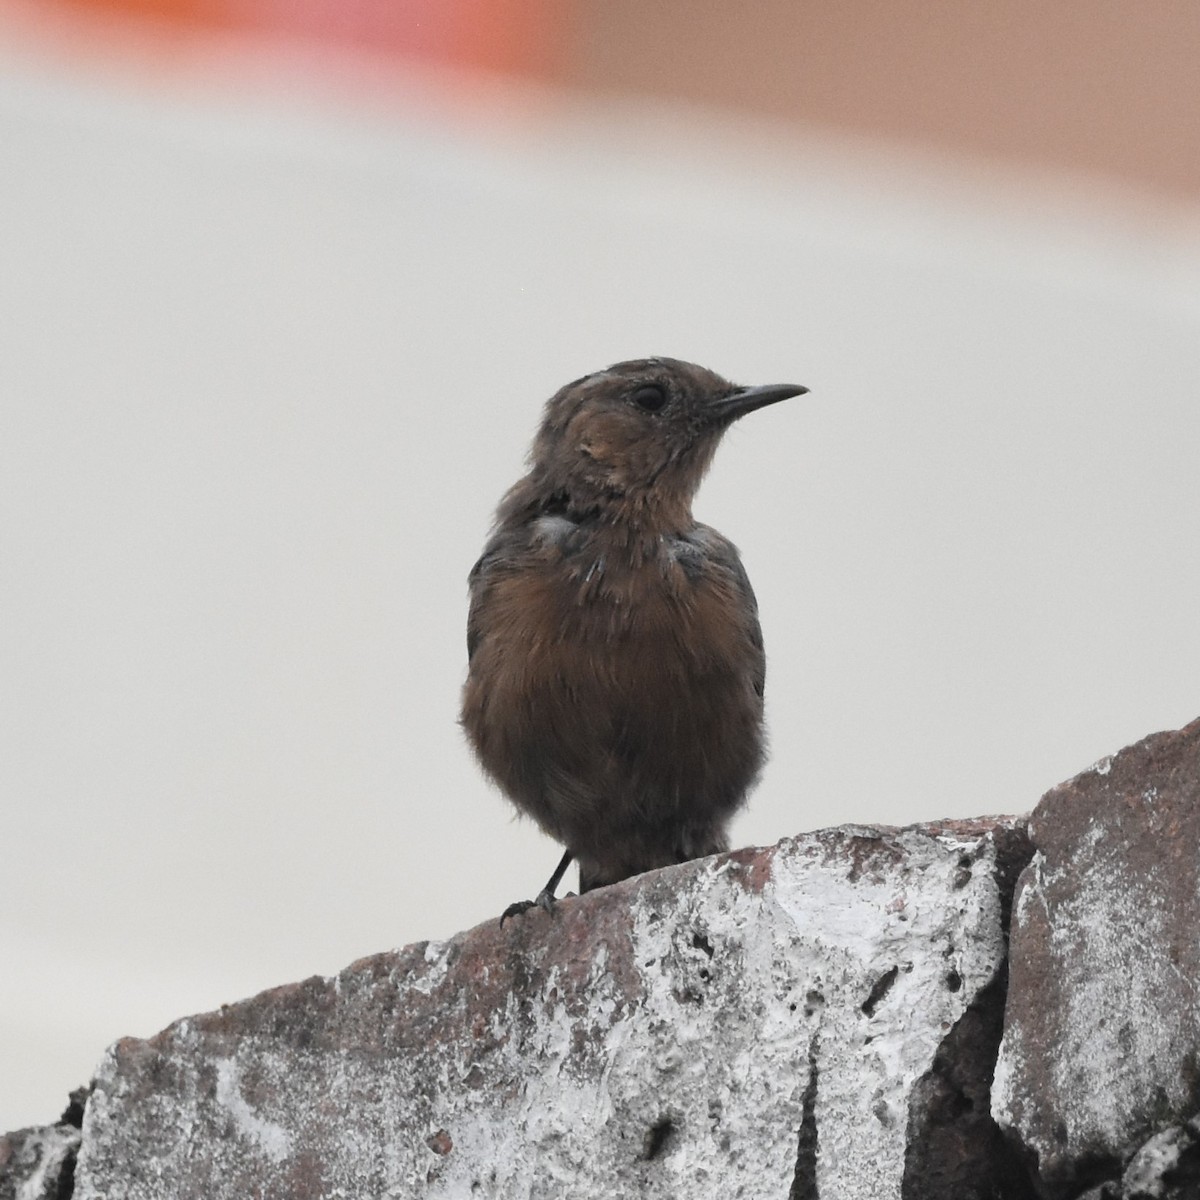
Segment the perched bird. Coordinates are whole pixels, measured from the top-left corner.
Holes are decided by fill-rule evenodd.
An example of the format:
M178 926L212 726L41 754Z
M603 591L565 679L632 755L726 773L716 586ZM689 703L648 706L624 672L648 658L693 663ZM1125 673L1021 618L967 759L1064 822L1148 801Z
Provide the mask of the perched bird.
M567 384L550 399L530 454L530 470L502 499L489 541L469 576L468 671L460 719L481 764L515 805L567 850L539 899L510 905L506 918L537 903L548 910L570 859L578 859L581 893L645 871L727 849L726 824L758 777L764 759L763 698L765 660L755 597L734 544L692 516L692 499L725 430L740 416L809 390L796 384L738 387L705 368L665 357L621 363Z

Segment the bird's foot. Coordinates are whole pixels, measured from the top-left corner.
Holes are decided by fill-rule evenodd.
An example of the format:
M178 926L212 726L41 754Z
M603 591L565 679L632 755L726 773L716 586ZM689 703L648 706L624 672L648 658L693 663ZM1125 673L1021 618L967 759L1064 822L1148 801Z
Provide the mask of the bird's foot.
M557 899L549 889L543 889L535 899L516 902L508 906L501 915L500 924L502 928L506 920L523 914L532 908L538 907L551 916Z

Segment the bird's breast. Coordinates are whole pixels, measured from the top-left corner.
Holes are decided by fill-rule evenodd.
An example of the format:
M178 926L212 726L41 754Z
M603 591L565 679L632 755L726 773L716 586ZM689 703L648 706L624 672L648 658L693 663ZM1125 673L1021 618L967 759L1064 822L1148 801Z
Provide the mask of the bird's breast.
M756 657L757 615L727 569L706 557L692 540L664 537L632 547L594 539L573 539L563 518L542 518L546 522L560 522L522 568L494 582L489 601L491 624L505 644L525 656L525 673L551 671L559 675L600 675L644 683L653 676L680 687L708 673L746 670L748 657Z

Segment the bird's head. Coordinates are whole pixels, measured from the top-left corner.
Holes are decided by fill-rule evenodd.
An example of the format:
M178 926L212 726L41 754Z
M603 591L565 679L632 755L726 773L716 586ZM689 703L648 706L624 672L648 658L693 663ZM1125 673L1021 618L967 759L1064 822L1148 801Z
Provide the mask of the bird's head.
M576 511L598 510L629 519L673 520L690 514L690 503L724 431L738 418L761 407L807 392L807 387L785 384L743 388L698 365L667 358L653 358L623 362L565 385L550 399L531 452L531 480L544 495L563 495Z

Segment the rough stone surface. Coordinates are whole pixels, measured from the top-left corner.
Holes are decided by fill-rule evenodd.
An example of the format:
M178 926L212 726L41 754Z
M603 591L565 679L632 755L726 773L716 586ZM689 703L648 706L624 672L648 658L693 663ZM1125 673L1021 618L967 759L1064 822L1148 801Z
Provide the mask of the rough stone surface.
M972 1024L1003 990L1005 881L1026 856L1019 822L998 819L901 830L841 828L661 871L559 905L553 917L534 911L500 928L494 921L444 943L422 944L357 962L335 978L315 978L172 1026L151 1040L117 1042L100 1068L86 1114L74 1194L81 1200L355 1197L721 1197L870 1200L952 1193L915 1190L911 1144L945 1138L958 1146L960 1197L1025 1195L987 1188L996 1171L985 1082L991 1052L960 1063L962 1045L994 1037ZM964 1106L985 1136L954 1139ZM957 1091L958 1105L931 1102Z
M1119 1180L1104 1183L1088 1190L1079 1200L1196 1200L1200 1195L1200 1122L1194 1119L1184 1125L1171 1127L1155 1135L1136 1153Z
M1200 1107L1200 797L1200 724L1198 720L1180 731L1152 735L1047 793L1034 813L1030 827L1036 853L1019 880L1012 926L1009 999L992 1097L994 1116L1036 1159L1046 1194L1065 1197L1104 1180L1117 1180L1140 1147L1150 1144L1155 1134L1186 1122ZM1175 1195L1143 1190L1136 1195Z
M1191 1200L1200 1195L1200 1126L1194 1119L1183 1126L1175 1126L1155 1135L1136 1153L1122 1177L1122 1200Z
M24 1129L0 1136L0 1200L67 1200L72 1194L77 1155L81 1139L80 1125L87 1094L84 1088L71 1095L71 1102L58 1123L50 1126Z
M990 1113L990 1088L1002 1031L1008 976L1007 962L992 981L980 991L941 1044L929 1072L916 1084L910 1112L903 1191L904 1200L1036 1200L1037 1192L1026 1164L1006 1141ZM1010 843L999 859L1003 930L1008 931L1014 884L1019 871L1029 860L1030 846L1024 831L1012 831Z

